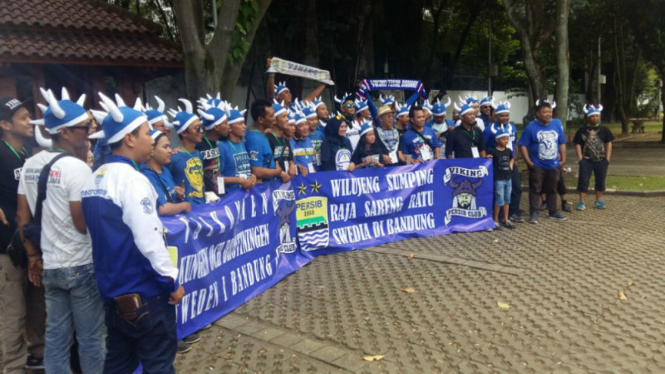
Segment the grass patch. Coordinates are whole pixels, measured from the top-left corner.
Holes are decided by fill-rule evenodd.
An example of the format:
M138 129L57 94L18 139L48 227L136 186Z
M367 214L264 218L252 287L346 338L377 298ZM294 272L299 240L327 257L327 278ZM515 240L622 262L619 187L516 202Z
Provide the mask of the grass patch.
M606 188L621 191L646 191L665 190L665 177L653 177L631 176L626 176L608 175L606 179ZM577 187L577 178L566 176L565 180L567 187ZM590 187L594 187L594 177L592 176L590 183Z

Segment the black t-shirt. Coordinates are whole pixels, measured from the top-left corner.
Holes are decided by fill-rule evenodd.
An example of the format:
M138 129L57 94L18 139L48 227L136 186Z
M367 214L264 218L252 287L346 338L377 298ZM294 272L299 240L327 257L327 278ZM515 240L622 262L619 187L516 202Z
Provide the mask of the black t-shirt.
M6 249L16 228L17 193L21 170L27 158L31 153L31 149L28 144L21 149L16 149L16 155L5 141L0 140L0 207L3 211L9 224L9 226L0 223L0 253L6 253Z
M195 149L200 151L203 157L203 169L204 175L205 191L214 191L218 196L219 194L217 183L217 177L220 176L220 153L215 141L209 141L204 137L202 142L198 143Z
M583 158L589 159L595 162L603 160L606 158L605 148L605 144L614 141L614 136L608 128L598 125L600 126L586 126L579 129L576 133L573 140L574 143L582 147Z
M511 149L506 148L502 151L494 148L489 151L490 156L492 154L494 175L494 180L510 180L511 178L510 162L513 157Z
M367 149L365 144L359 143L354 152L351 161L356 165L362 164L367 157L370 157L374 160L384 165L383 157L382 156L387 154L385 147L378 139L371 145L369 149ZM366 167L370 168L374 168L378 166L372 163Z
M485 150L485 146L482 132L479 128L474 126L470 132L466 130L463 125L461 125L448 132L445 152L446 158L454 154L455 159L468 158L473 158L472 146L476 146L478 150L478 154Z
M270 133L266 135L273 153L273 157L277 166L278 164L282 170L288 173L288 169L289 161L293 161L294 159L293 153L289 139L282 137L277 137L274 133L270 132Z

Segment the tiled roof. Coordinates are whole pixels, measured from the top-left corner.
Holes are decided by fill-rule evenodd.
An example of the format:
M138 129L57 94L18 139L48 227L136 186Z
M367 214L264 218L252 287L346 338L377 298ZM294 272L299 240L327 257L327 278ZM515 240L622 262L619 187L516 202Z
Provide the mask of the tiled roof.
M73 63L117 64L130 65L182 66L181 48L178 44L159 38L161 26L122 9L98 0L0 0L0 61L16 61L56 63L64 62Z

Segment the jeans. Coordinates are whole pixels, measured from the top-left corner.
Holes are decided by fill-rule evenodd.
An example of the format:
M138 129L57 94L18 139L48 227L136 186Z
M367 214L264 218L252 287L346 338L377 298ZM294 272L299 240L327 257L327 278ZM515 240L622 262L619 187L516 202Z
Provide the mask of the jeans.
M108 351L104 363L104 373L111 374L132 374L140 362L143 368L143 374L176 374L173 365L177 349L176 318L175 306L168 304L169 294L147 298L142 298L143 305L137 310L135 319L129 320L122 318L115 305L106 305L105 319L108 331L107 342Z
M511 194L512 186L512 179L508 179L504 180L494 180L494 206L503 206L510 203Z
M74 267L55 269L44 269L43 274L47 312L46 343L44 361L47 373L71 373L70 366L70 348L73 343L73 332L76 332L81 367L84 374L102 372L101 363L105 356L105 334L103 302L100 297L92 263Z
M603 160L596 162L594 162L588 159L582 159L579 163L579 173L578 186L577 188L578 192L582 192L586 193L588 191L591 175L595 174L595 191L604 192L605 190L605 184L609 163L607 160Z
M560 168L545 170L535 166L529 170L529 191L530 213L538 213L541 202L541 193L546 195L546 200L550 216L551 215L557 212L557 196L556 189L560 174Z
M518 214L519 209L522 195L522 185L520 172L516 164L511 172L512 189L511 190L509 210L509 215Z

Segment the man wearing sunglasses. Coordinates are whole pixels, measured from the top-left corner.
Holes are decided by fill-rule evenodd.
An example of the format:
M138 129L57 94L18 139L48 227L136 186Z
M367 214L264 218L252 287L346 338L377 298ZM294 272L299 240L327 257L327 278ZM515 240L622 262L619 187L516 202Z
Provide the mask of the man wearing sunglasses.
M354 95L350 95L346 94L340 102L340 112L344 115L344 120L347 124L347 129L346 136L350 141L354 152L360 138L360 127L355 120L355 113L356 111L354 99Z
M90 167L80 158L88 148L88 134L93 117L81 106L85 100L85 94L75 103L69 99L67 92L62 89L62 100L57 101L50 90L41 92L49 105L44 112L44 119L36 123L42 123L51 136L52 146L27 160L18 186L18 224L22 234L26 224L36 215L38 207L38 183L43 169L50 165L46 183L47 198L41 202L41 239L38 247L29 240L24 240L29 262L28 267L30 281L36 286L44 286L47 314L46 343L44 359L46 373L70 373L69 347L75 330L81 366L84 373L99 373L105 356L105 341L104 310L93 265L92 244L88 234L82 206L82 191L92 174Z

